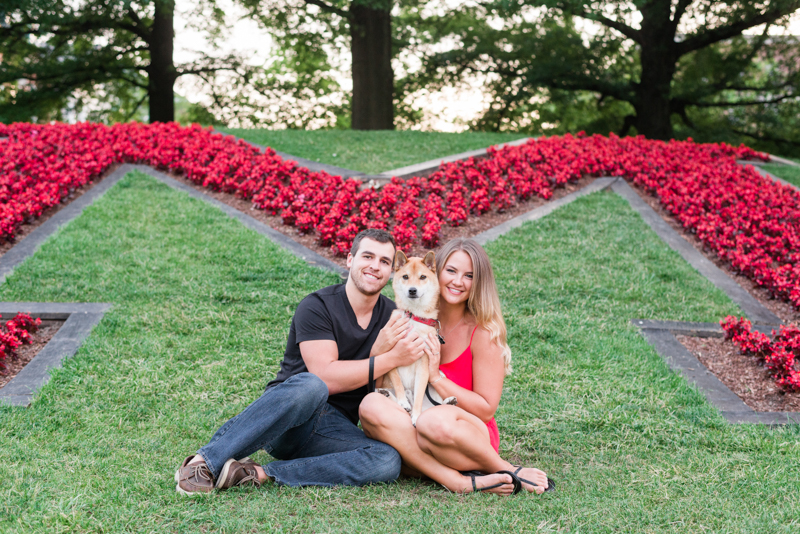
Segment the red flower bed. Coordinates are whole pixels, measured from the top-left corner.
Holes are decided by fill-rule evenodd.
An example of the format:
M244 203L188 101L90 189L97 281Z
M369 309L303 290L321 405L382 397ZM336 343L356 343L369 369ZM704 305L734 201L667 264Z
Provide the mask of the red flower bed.
M5 327L5 331L0 330L0 371L4 371L6 368L5 360L12 359L16 357L15 351L19 346L30 343L30 334L36 332L41 323L41 319L32 319L29 315L22 313L18 313L14 318L6 322Z
M303 234L314 234L320 246L330 246L336 254L346 254L352 237L365 227L390 228L403 250L417 244L435 248L444 225L458 226L491 210L501 212L534 196L549 199L556 188L587 175L622 176L657 196L669 212L719 256L780 298L800 307L800 196L795 190L761 177L753 168L736 165L735 159L768 158L745 147L696 143L582 135L542 138L520 146L489 149L487 158L444 164L428 178L395 179L380 189L361 189L361 181L307 170L277 156L270 148L264 154L246 143L197 126L183 128L175 124L146 125L131 123L108 126L96 124L0 125L0 189L0 237L10 241L21 224L39 216L43 210L64 200L72 190L93 180L115 162L143 163L179 174L204 187L236 194L274 215Z
M779 332L772 331L773 340L766 335L756 331L751 331L751 322L743 318L738 318L729 315L725 320L719 322L726 334L726 339L731 340L738 346L742 354L759 358L763 362L773 378L778 384L788 390L800 390L800 373L795 368L797 359L800 355L800 329L793 325L781 325Z

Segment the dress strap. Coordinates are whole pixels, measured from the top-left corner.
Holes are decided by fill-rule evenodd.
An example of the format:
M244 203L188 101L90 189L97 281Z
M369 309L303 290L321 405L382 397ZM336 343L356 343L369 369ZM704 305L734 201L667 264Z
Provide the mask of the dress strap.
M470 340L469 346L471 347L472 341L474 337L476 331L478 327L478 325L477 324L473 330Z

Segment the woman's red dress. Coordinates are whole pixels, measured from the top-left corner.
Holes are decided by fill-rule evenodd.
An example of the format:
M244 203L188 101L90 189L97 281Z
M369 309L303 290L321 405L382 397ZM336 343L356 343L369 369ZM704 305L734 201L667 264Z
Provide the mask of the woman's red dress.
M473 358L471 348L472 340L477 329L476 325L471 337L469 345L464 352L451 362L440 364L439 368L443 372L445 376L456 384L468 390L473 391ZM489 432L491 446L499 453L499 431L495 419L493 418L485 422Z

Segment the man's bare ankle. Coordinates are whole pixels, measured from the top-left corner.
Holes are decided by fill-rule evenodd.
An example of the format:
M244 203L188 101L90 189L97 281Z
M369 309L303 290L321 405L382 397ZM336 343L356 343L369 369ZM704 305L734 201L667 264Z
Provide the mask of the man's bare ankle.
M205 461L203 457L198 454L196 454L188 463L187 465L205 464Z

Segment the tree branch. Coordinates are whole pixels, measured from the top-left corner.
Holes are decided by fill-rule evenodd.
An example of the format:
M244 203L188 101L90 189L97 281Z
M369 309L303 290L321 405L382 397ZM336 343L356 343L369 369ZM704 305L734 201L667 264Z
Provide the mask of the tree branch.
M177 71L177 77L188 75L198 75L206 73L210 73L222 71L236 71L235 67L227 66L220 67L202 67L186 70L181 71Z
M133 116L143 103L145 99L147 99L149 95L146 91L140 100L138 100L138 101L131 111L126 116L123 121L124 122L128 122Z
M676 27L680 21L680 20L685 13L687 9L692 3L695 0L679 0L679 1L675 9L675 12L672 21Z
M772 23L778 19L797 10L800 6L800 0L796 0L782 7L772 9L754 17L709 30L703 33L695 35L676 44L676 49L679 57L692 51L704 48L710 45L739 35L745 30L764 24Z
M800 147L800 142L788 139L775 137L768 135L758 134L737 129L731 127L731 131L735 133L753 138L758 140L789 144L791 145Z
M332 6L320 0L303 0L308 4L313 5L318 7L322 10L328 13L335 14L339 16L348 20L352 17L349 12L340 9Z
M722 107L745 106L763 105L777 103L789 98L793 98L797 95L790 94L787 94L767 100L763 100L733 101L701 103L696 102L686 103L688 105L699 107Z
M641 43L641 32L625 24L601 15L596 14L582 10L571 10L566 6L561 6L562 11L569 12L576 16L597 22L615 30L638 43Z

